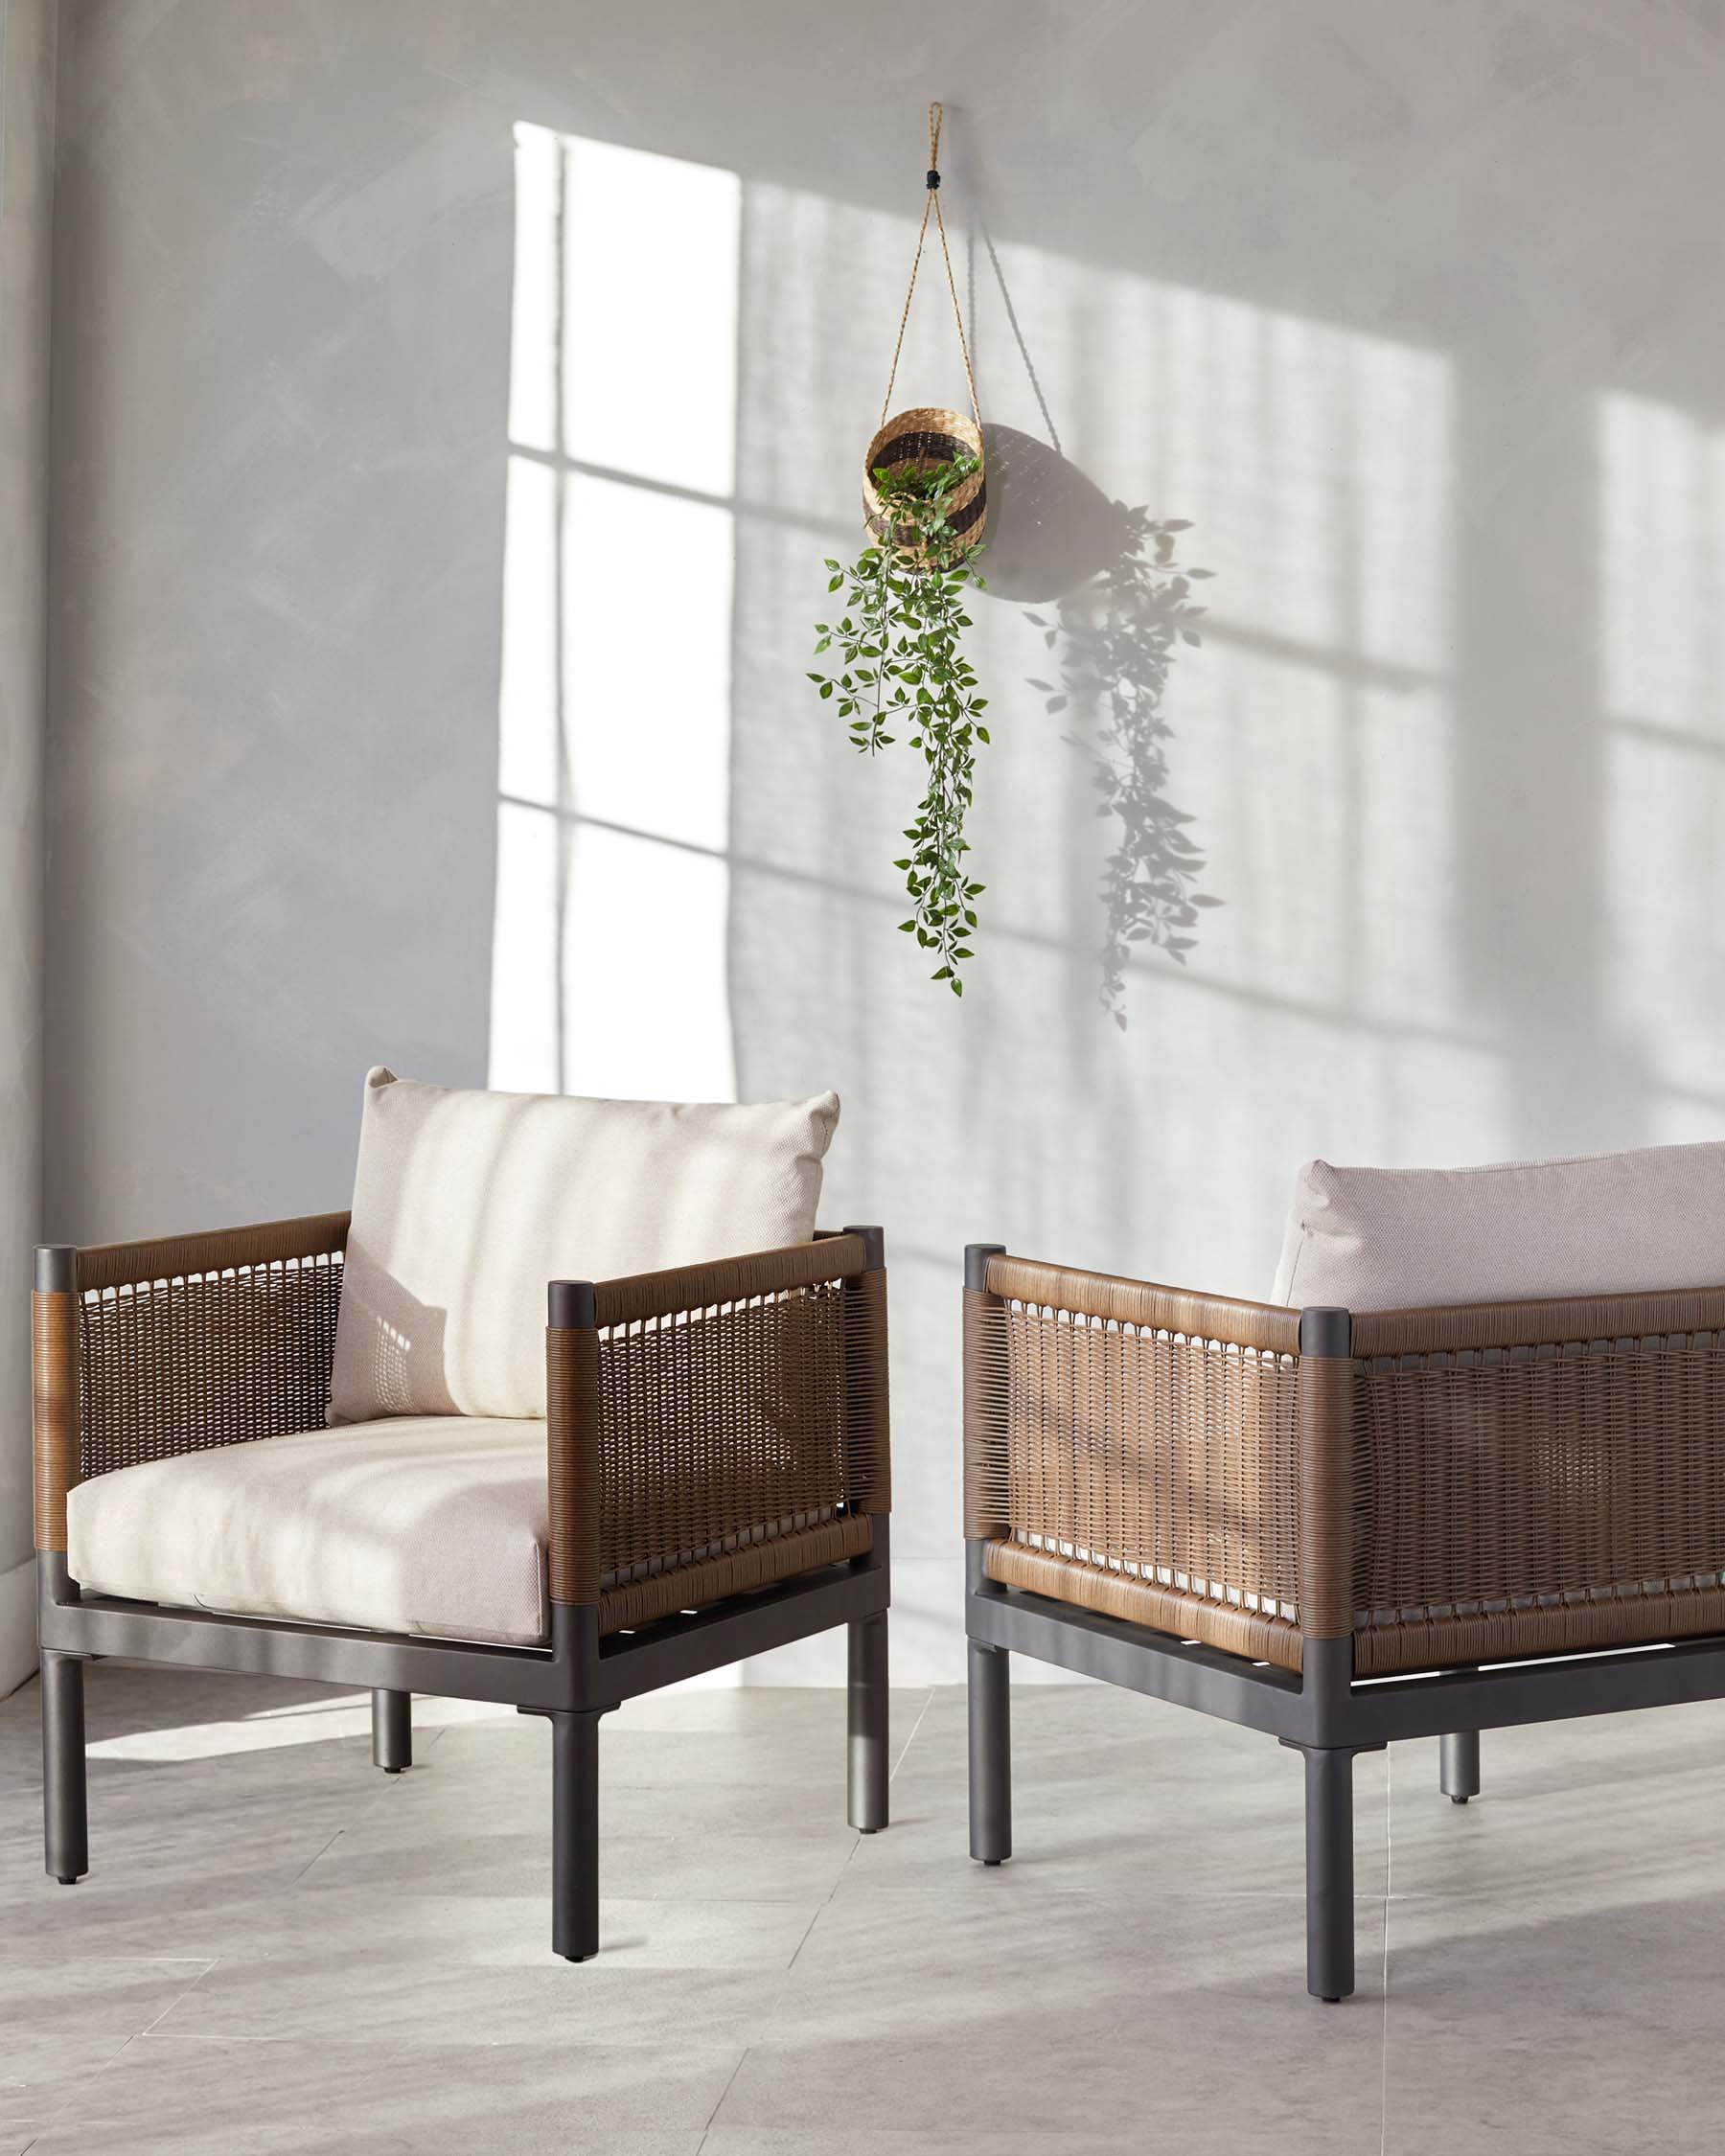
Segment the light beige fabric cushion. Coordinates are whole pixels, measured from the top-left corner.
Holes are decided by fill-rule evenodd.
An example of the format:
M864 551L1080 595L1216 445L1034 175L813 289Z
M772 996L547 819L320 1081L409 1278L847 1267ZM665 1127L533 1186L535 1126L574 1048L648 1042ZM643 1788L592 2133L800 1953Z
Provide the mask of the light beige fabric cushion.
M459 1090L399 1080L380 1067L368 1074L332 1380L330 1421L350 1423L396 1413L538 1417L545 1413L545 1288L552 1278L607 1279L806 1242L814 1235L824 1158L840 1112L837 1095L761 1105L685 1105Z
M542 1421L403 1417L216 1448L104 1474L75 1487L68 1498L68 1553L71 1575L91 1591L183 1607L498 1643L535 1644L548 1637L546 1433Z
M1280 1305L1372 1311L1458 1303L1683 1289L1725 1284L1725 1143L1712 1142L1588 1157L1448 1170L1342 1169L1316 1159L1300 1170L1272 1299Z

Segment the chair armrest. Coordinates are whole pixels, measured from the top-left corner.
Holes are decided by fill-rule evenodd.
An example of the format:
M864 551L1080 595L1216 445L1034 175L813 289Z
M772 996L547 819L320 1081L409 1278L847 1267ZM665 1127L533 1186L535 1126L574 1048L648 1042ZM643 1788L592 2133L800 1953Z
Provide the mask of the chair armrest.
M66 1494L81 1479L140 1461L316 1426L326 1411L348 1215L337 1213L127 1244L92 1247L48 1246L37 1250L34 1305L35 1547L45 1551L66 1549Z
M878 1231L849 1230L785 1250L600 1283L551 1283L547 1342L551 1600L602 1608L602 1631L869 1548L868 1519L890 1509L885 1273Z
M984 1544L984 1575L1290 1667L1300 1667L1303 1639L1348 1629L1347 1356L1300 1353L1301 1312L1208 1296L978 1250L965 1293L965 1536Z

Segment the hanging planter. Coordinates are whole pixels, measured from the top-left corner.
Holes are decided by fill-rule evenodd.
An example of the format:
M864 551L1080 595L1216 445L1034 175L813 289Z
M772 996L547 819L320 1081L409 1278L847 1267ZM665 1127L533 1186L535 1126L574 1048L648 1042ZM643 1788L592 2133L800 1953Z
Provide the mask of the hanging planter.
M837 622L817 624L816 656L838 647L840 672L809 675L822 700L834 703L860 753L877 755L898 738L886 727L901 724L927 766L924 796L907 836L911 851L898 861L913 909L901 928L937 961L932 977L962 996L961 965L971 958L980 883L967 879L965 819L972 804L976 748L990 740L979 716L987 707L962 646L968 593L984 585L976 566L986 515L984 450L980 416L939 198L938 150L942 107L932 103L925 203L880 421L863 461L863 510L868 542L849 564L828 560L829 592L844 592L844 612ZM936 226L970 402L970 415L940 407L917 407L887 417L931 214Z
M912 471L922 473L969 459L976 466L954 490L947 505L946 527L951 540L974 551L979 546L986 514L986 497L982 437L978 421L957 412L936 407L918 407L902 412L881 425L870 443L864 459L863 493L866 530L877 542L887 539L887 519L881 493L880 473L895 478ZM915 557L921 550L914 525L900 523L895 539L901 552Z

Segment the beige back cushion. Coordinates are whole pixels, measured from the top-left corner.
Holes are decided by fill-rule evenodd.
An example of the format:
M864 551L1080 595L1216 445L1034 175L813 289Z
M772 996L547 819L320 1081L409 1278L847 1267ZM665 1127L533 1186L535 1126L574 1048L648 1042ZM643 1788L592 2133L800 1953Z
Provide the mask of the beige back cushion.
M460 1090L400 1080L380 1067L368 1074L332 1380L330 1422L342 1424L394 1414L545 1415L545 1288L553 1278L606 1279L805 1242L814 1236L824 1158L840 1112L837 1095L764 1105L686 1105Z
M1598 1156L1447 1170L1343 1169L1316 1159L1300 1170L1272 1298L1279 1305L1372 1311L1473 1302L1684 1289L1725 1284L1725 1143L1710 1142Z

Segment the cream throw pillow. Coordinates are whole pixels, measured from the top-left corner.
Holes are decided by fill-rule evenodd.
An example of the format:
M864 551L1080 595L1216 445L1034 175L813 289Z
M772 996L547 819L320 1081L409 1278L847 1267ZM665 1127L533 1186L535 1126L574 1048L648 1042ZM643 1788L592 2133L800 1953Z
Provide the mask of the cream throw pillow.
M400 1080L380 1067L368 1073L332 1380L329 1420L340 1424L405 1413L541 1418L545 1412L545 1288L552 1278L607 1279L805 1242L814 1236L824 1158L840 1112L837 1095L761 1105L687 1105L461 1090Z
M1725 1143L1709 1142L1598 1156L1446 1170L1342 1169L1315 1159L1300 1172L1272 1301L1293 1307L1334 1306L1364 1312L1461 1303L1725 1286Z

